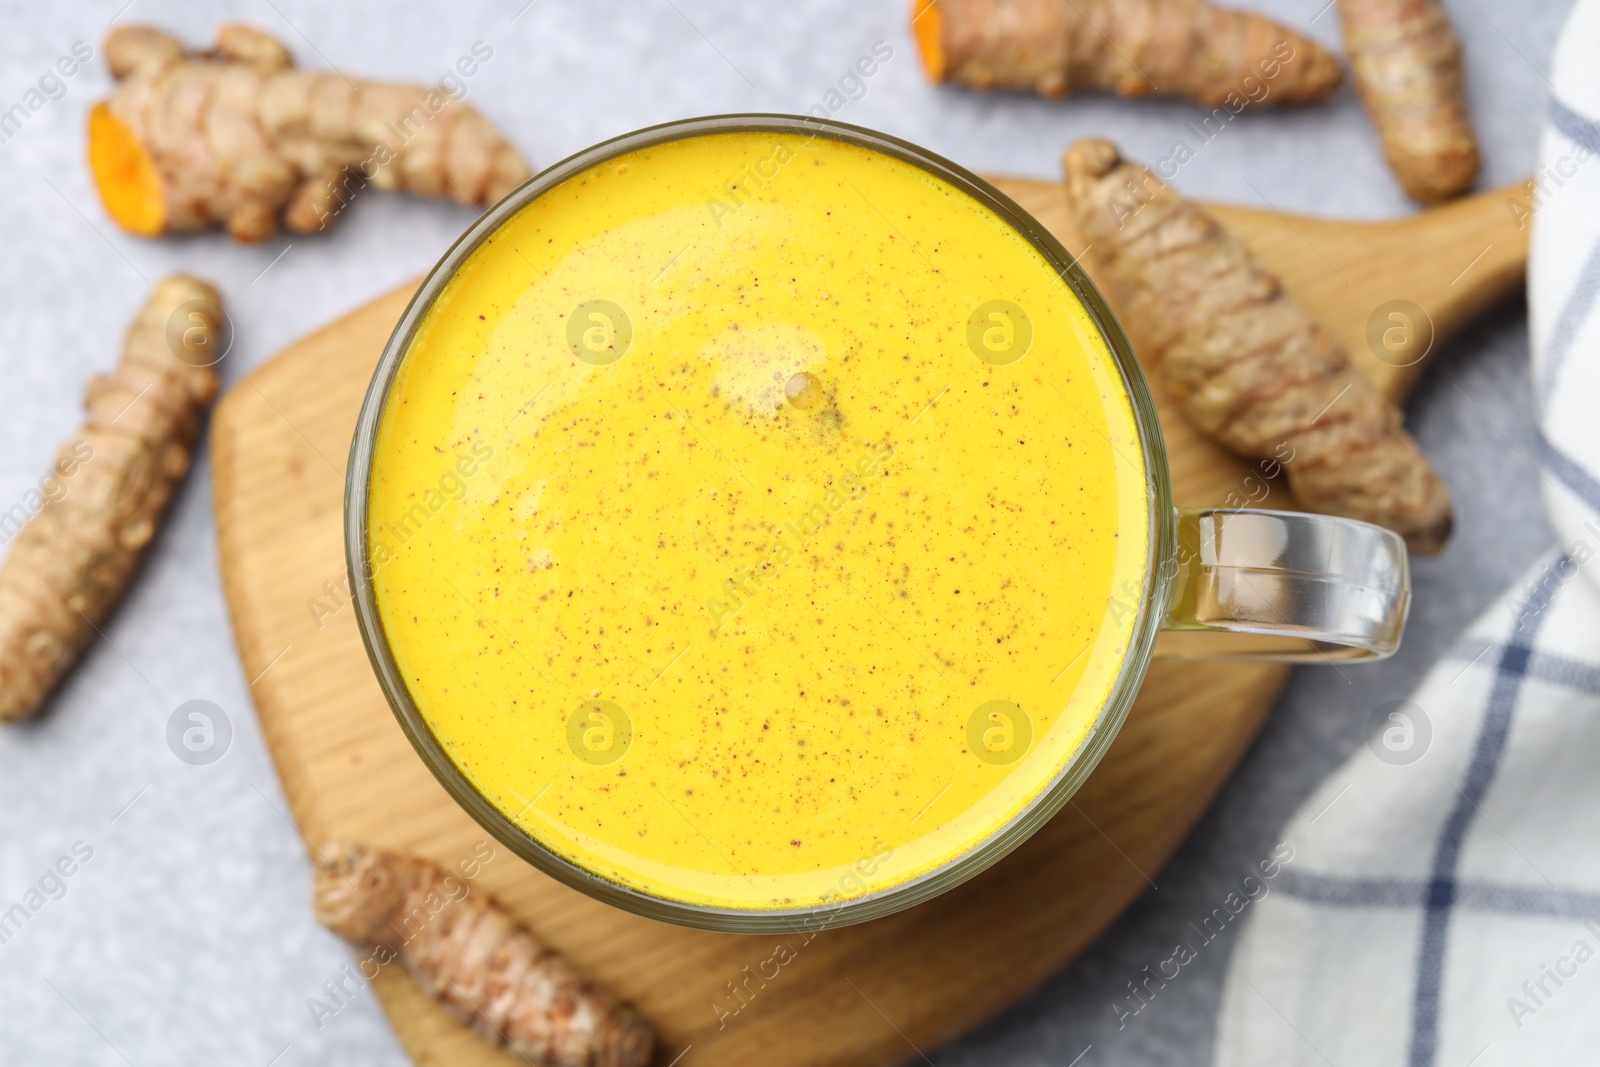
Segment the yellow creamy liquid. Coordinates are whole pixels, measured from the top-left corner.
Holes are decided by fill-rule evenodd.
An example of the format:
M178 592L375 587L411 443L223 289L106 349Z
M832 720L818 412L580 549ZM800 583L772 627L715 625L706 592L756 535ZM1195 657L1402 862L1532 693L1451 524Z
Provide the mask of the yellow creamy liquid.
M800 134L707 134L632 153L575 177L528 206L473 255L433 307L407 353L380 423L370 493L370 538L380 619L415 702L449 756L484 796L552 851L614 882L675 901L739 909L797 908L872 893L921 875L974 848L1038 796L1084 741L1124 661L1149 546L1143 465L1130 400L1090 317L1044 258L988 209L922 169L862 148Z

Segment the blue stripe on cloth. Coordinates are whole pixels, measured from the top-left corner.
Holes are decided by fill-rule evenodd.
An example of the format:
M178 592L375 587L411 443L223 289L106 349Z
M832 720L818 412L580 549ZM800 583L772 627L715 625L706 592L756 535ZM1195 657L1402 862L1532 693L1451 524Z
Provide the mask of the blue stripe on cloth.
M1312 903L1344 907L1375 907L1404 908L1420 904L1424 899L1426 884L1417 880L1370 878L1353 878L1300 872L1285 868L1276 889L1292 897Z
M1548 109L1548 117L1553 127L1573 142L1594 152L1600 153L1600 123L1587 118L1558 99L1552 97Z
M1542 368L1537 385L1538 407L1543 412L1548 406L1577 335L1590 316L1600 292L1600 243L1589 253L1559 314L1545 348ZM1552 127L1575 144L1594 153L1600 153L1600 123L1586 117L1553 96L1548 107L1548 118Z
M1600 695L1600 666L1556 654L1534 650L1525 670L1526 676L1541 682L1558 685L1581 692ZM1441 657L1447 660L1475 662L1492 653L1496 663L1506 647L1498 643L1477 638L1461 640Z
M1587 322L1600 295L1600 242L1589 252L1563 305L1545 347L1537 390L1539 411L1547 410L1559 378L1580 331Z
M1593 511L1600 515L1600 480L1550 442L1541 430L1538 435L1538 448L1540 461L1548 473L1554 477Z
M1409 1061L1411 1067L1434 1067L1437 1054L1441 990L1451 911L1459 898L1455 876L1469 825L1494 778L1504 752L1521 687L1531 656L1531 644L1548 604L1542 601L1524 616L1512 641L1504 645L1463 786L1458 787L1459 797L1448 816L1438 844L1424 899L1425 907L1413 997L1412 1034Z
M1429 883L1414 879L1382 878L1350 878L1297 871L1285 868L1275 888L1289 896L1311 903L1339 907L1404 908L1423 904ZM1600 894L1566 890L1476 882L1459 882L1456 889L1455 903L1462 909L1524 917L1600 920Z
M1600 919L1600 895L1569 890L1545 889L1483 883L1462 884L1459 898L1461 907L1482 911L1517 915L1586 920Z

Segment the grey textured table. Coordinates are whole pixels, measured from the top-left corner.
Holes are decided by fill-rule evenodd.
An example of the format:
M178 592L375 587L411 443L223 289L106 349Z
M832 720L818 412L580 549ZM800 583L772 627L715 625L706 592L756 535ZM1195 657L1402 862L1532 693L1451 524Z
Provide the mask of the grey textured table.
M925 83L908 34L903 0L848 0L780 5L724 0L590 0L353 4L282 0L227 5L139 0L44 6L6 0L0 38L0 111L10 107L79 39L96 48L96 59L0 146L4 254L0 285L0 510L21 499L78 421L82 383L114 360L122 333L155 276L183 268L217 280L230 300L238 340L223 369L230 383L297 337L427 268L470 219L465 209L401 197L359 197L329 236L240 247L217 235L153 244L117 233L100 207L83 164L85 112L109 85L98 47L112 17L164 24L204 44L224 17L250 20L283 37L304 64L393 79L434 80L481 39L494 53L468 84L469 96L540 165L625 130L690 115L746 110L803 111L824 98L856 58L884 39L895 54L838 117L902 135L978 170L1053 177L1061 149L1079 135L1111 134L1135 157L1160 158L1197 109L1184 103L1085 98L1054 102L935 89ZM317 1027L305 1005L349 958L308 914L309 871L260 736L229 630L218 574L207 459L202 455L129 598L40 721L0 731L0 911L19 899L78 841L94 854L0 951L0 1060L10 1063L400 1064L405 1059L368 991ZM1031 1064L1101 1063L1208 1064L1230 933L1120 1032L1111 1005L1145 964L1162 959L1191 918L1206 914L1271 846L1285 817L1357 744L1373 706L1406 693L1452 636L1551 542L1524 453L1533 453L1524 307L1502 308L1441 351L1409 406L1413 429L1457 493L1459 532L1444 556L1415 565L1416 602L1404 650L1387 663L1359 670L1301 669L1236 776L1151 890L1078 960L998 1020L928 1057L938 1064ZM1330 104L1290 113L1250 113L1202 148L1176 179L1185 193L1356 219L1409 211L1384 167L1371 129L1349 91ZM1477 124L1487 154L1485 184L1510 183L1532 170L1548 54L1568 5L1564 0L1460 0L1449 5L1465 41ZM169 714L187 699L213 700L229 714L235 735L224 759L200 768L176 760L164 740ZM1335 43L1336 14L1320 0L1257 0L1255 5Z

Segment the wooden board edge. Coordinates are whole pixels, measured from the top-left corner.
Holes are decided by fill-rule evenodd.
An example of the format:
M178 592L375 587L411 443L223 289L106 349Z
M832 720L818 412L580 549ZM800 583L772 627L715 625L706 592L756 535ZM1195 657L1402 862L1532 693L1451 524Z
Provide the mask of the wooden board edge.
M329 343L350 320L363 315L387 314L391 303L397 321L421 281L411 279L296 340L253 369L226 391L212 411L209 427L212 467L212 493L219 568L234 644L244 670L250 698L295 821L308 847L314 849L313 837L324 831L305 799L314 785L306 768L294 760L283 717L272 712L289 698L271 676L272 661L254 619L264 614L250 610L255 605L247 584L234 571L245 555L237 512L240 502L233 490L240 464L248 460L240 435L245 419L240 409L252 399L270 405L271 384L290 370L290 357L301 349Z
M251 703L297 829L305 838L316 818L300 800L312 786L306 769L293 757L294 749L280 717L269 712L279 697L264 674L270 666L260 630L254 620L262 614L251 610L255 601L249 584L235 572L242 555L241 524L236 517L238 498L231 488L243 453L233 415L245 386L285 354L280 352L273 360L252 372L220 400L211 419L212 489L219 567L234 645L241 662Z

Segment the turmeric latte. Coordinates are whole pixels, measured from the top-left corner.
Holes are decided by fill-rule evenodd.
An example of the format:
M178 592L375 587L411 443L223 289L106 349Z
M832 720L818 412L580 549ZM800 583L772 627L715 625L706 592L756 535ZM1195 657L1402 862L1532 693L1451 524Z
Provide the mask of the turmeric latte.
M753 132L707 134L633 151L578 174L529 203L471 255L430 309L406 352L379 423L369 495L369 541L379 619L406 686L439 744L482 796L553 853L614 883L675 902L746 911L812 907L901 885L971 851L1038 798L1083 744L1125 661L1150 545L1141 447L1124 382L1091 317L1048 261L998 214L934 174L886 154L823 137Z

